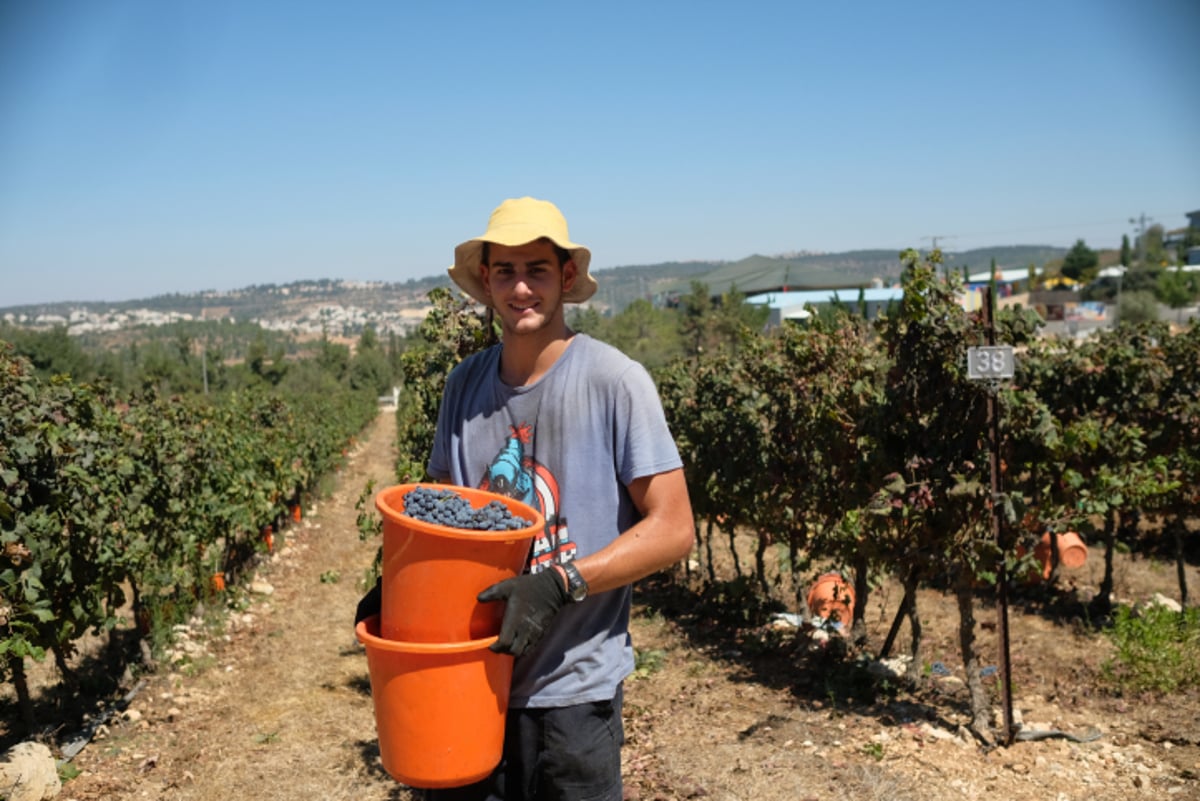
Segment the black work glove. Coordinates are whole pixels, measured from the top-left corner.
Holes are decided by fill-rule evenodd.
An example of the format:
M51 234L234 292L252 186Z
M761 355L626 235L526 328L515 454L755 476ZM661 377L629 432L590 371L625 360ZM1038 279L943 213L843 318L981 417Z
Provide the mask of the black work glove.
M354 619L355 625L367 618L381 613L381 577L375 584L358 603Z
M499 582L479 593L476 599L482 602L503 600L507 602L498 639L489 648L494 652L511 654L516 657L523 655L540 641L554 616L570 599L565 587L562 575L554 567L535 574L525 574Z

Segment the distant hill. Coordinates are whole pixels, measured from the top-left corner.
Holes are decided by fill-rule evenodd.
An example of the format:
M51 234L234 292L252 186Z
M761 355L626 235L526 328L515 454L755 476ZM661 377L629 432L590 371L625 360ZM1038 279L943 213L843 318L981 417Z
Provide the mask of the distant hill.
M292 307L325 303L361 306L373 309L381 305L393 305L398 301L405 305L423 301L427 292L435 286L451 284L449 278L444 275L399 283L354 281L327 279L276 284L251 285L240 289L227 291L206 290L190 293L174 293L122 301L67 301L0 308L0 316L7 314L67 316L71 311L79 310L95 312L144 310L191 315L196 318L215 316L214 312L242 319L276 316L278 311Z
M900 269L899 252L887 250L861 250L838 253L777 256L753 255L735 262L698 261L626 266L593 270L600 286L592 301L606 313L617 313L641 297L655 302L689 292L693 281L705 283L712 294L721 294L735 287L744 294L786 288L795 290L868 286L877 280L887 284L898 280ZM0 308L0 319L8 315L31 320L43 314L68 319L73 312L125 312L137 309L190 315L194 319L289 319L321 305L353 306L372 313L425 306L427 293L436 286L452 286L448 277L442 274L400 283L351 281L328 279L252 286L227 292L208 291L169 294L118 302L64 302ZM1067 250L1045 246L1011 246L980 249L945 255L946 266L975 272L989 267L993 259L1001 270L1038 265L1062 258Z
M781 289L806 290L868 286L877 281L889 285L899 280L901 269L900 252L888 250L861 250L830 254L808 254L786 257L751 256L741 260L721 265L709 272L679 280L666 287L666 291L687 293L693 280L705 283L712 294L721 294L735 287L744 294ZM1050 260L1059 259L1066 253L1066 249L1044 246L1005 246L979 249L957 253L943 254L946 268L961 270L964 265L970 273L988 269L994 259L998 269L1014 269L1034 264L1040 267Z

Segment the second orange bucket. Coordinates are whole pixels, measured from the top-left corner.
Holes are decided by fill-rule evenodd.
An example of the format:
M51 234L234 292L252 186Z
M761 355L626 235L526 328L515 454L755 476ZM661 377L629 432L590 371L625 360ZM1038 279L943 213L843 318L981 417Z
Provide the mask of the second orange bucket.
M378 638L378 618L373 616L356 624L356 637L365 646L381 759L385 770L396 780L415 788L442 788L462 786L487 777L501 759L513 657L493 652L489 648L497 637L450 643L410 643Z
M381 600L381 634L383 639L407 642L449 643L473 640L498 634L504 607L502 603L480 603L475 599L479 592L497 582L520 574L526 564L532 539L542 531L545 519L534 509L518 500L482 490L438 484L401 484L379 491L374 502L383 516L383 542ZM512 514L533 522L525 529L497 532L458 529L418 520L404 514L404 495L420 486L432 489L455 491L477 509L495 500L504 504Z

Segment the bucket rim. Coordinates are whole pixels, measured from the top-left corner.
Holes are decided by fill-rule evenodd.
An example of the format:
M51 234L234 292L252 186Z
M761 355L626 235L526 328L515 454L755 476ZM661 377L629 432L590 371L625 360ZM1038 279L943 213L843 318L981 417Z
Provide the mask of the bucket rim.
M380 637L380 615L373 615L356 623L355 628L356 637L366 648L398 653L453 654L485 649L498 640L500 636L494 635L478 639L446 642L420 642L391 640Z
M544 516L536 509L516 499L481 489L429 482L413 482L386 487L375 494L375 507L387 518L393 522L420 532L448 538L495 542L510 542L532 539L545 527ZM442 490L454 490L471 501L480 499L501 501L515 514L532 520L531 525L525 528L497 532L455 528L431 523L407 516L388 499L392 496L401 496L418 487ZM473 504L476 508L484 504Z

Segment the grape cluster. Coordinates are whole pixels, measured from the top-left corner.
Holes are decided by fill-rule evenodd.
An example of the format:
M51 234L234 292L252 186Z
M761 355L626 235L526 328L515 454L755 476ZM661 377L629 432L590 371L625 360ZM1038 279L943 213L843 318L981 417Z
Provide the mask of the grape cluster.
M417 487L404 494L404 514L417 520L454 528L483 531L503 531L524 529L532 525L532 521L519 516L514 516L504 504L494 499L484 506L476 509L461 495L452 489L438 489L427 487Z

